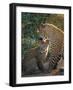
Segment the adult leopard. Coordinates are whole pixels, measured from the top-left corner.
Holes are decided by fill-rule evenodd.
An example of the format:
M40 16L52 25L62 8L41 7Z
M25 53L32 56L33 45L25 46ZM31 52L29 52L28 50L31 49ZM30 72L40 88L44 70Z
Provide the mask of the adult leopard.
M41 24L39 28L38 27L38 32L41 38L44 39L48 39L49 41L49 49L50 47L49 54L47 56L45 60L47 64L46 65L47 69L45 69L45 67L43 63L42 64L43 60L42 62L43 59L39 59L40 65L38 62L39 65L37 66L42 67L40 68L44 70L44 71L48 70L48 72L51 72L56 66L57 68L57 65L62 58L62 63L64 63L64 32L60 29L52 24L44 23L46 24ZM64 66L60 67L61 68Z

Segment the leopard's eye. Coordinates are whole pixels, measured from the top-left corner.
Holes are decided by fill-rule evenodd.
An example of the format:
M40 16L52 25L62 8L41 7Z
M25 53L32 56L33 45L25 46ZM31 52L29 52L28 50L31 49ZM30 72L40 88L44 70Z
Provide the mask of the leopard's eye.
M41 37L38 39L42 41L44 39Z

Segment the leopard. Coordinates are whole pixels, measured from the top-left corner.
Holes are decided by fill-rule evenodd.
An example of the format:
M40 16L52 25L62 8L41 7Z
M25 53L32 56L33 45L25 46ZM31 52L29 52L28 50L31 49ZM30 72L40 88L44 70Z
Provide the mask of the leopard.
M48 39L42 40L42 38L39 38L38 41L38 47L33 48L29 49L25 56L24 55L24 59L22 61L22 71L24 75L28 75L31 74L29 75L34 74L38 73L38 74L42 72L45 72L47 69L45 64L46 60L49 50L49 40ZM41 60L42 60L42 61L41 62ZM22 76L23 76L23 75L22 74Z
M45 60L47 64L48 62L48 70L47 68L48 72L52 72L56 67L58 69L55 71L60 71L62 68L64 71L64 34L63 30L62 30L54 25L53 24L45 23L44 24L42 23L38 29L37 32L39 33L40 37L44 39L48 39L49 41L49 46L50 50L49 51L50 55L48 57L48 54ZM39 62L42 62L42 59L40 59L41 61ZM40 66L44 65L42 64L43 65L38 65ZM41 67L44 68L46 67ZM60 64L61 63L63 64Z

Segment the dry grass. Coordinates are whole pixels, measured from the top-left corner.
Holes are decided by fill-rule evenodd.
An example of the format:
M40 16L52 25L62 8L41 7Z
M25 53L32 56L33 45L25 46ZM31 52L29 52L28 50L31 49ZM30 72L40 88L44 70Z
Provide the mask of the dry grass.
M48 23L53 24L64 31L64 14L52 14L48 17L47 21Z

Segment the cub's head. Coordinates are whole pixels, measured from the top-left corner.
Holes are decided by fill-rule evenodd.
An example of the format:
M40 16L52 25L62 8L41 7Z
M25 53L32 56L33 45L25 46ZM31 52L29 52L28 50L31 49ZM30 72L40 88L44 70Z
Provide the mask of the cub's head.
M42 56L43 54L43 59L45 60L48 54L49 48L49 40L42 37L40 37L39 40L39 50L41 54Z

